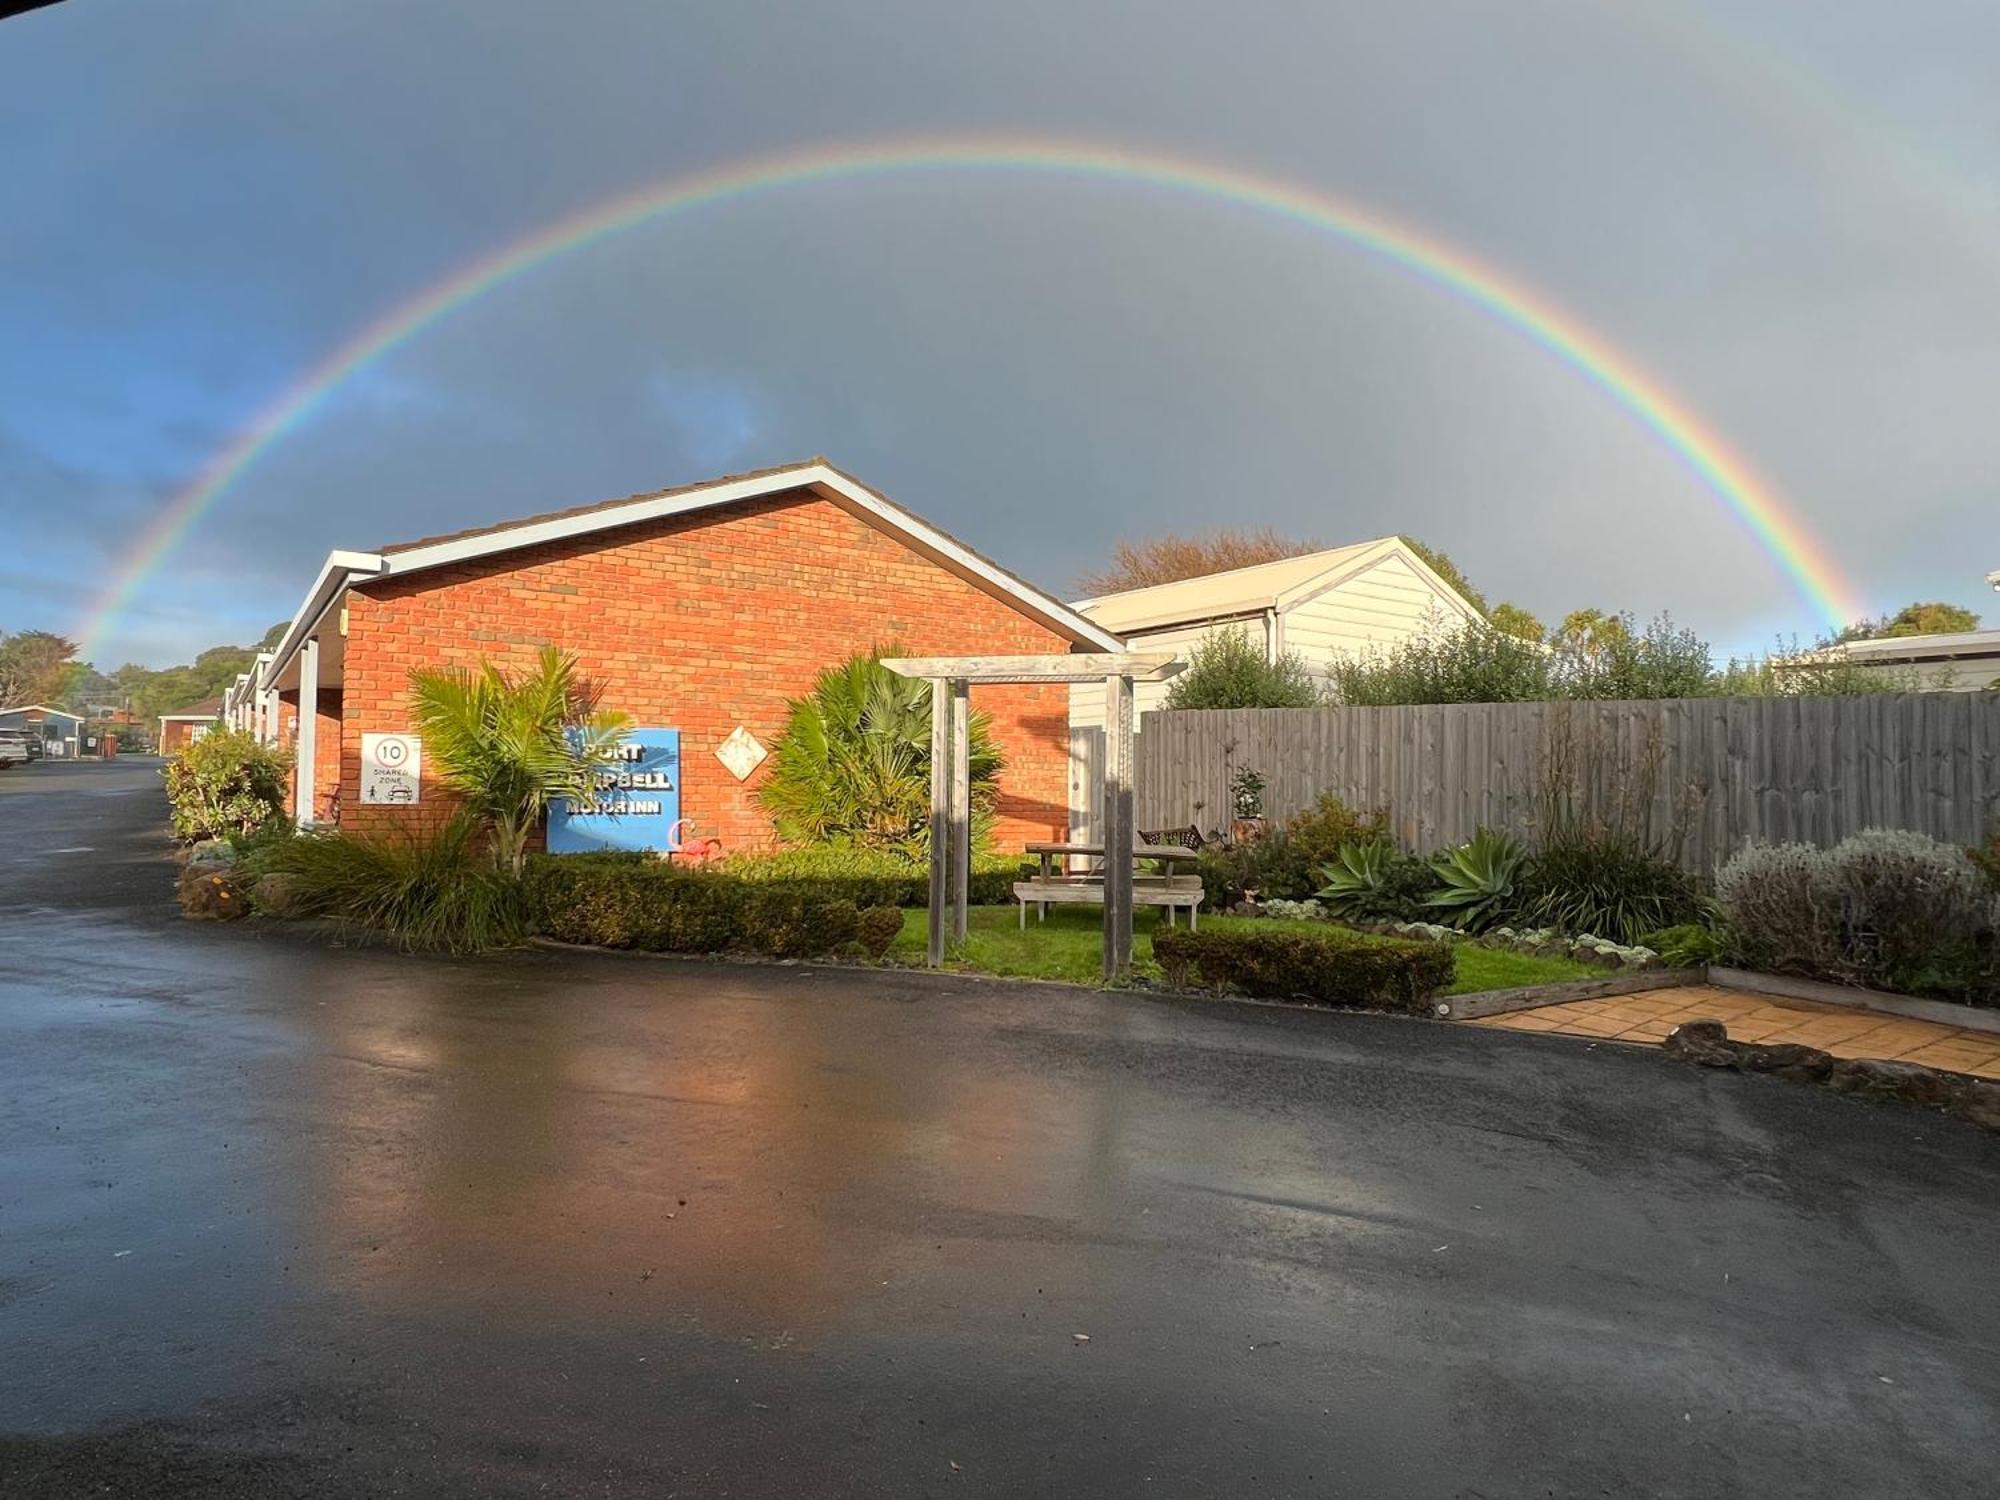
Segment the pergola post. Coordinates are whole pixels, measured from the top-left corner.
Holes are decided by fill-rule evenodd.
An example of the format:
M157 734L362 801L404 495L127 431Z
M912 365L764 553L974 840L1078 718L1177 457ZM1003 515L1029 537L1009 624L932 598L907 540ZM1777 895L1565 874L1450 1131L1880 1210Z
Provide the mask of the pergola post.
M1021 656L883 658L882 665L899 676L930 681L932 698L929 902L927 956L933 968L943 963L948 934L960 942L967 936L971 855L970 736L969 689L971 682L1049 685L1103 681L1107 700L1104 970L1107 979L1125 976L1131 964L1134 828L1132 732L1134 680L1163 681L1183 668L1170 653L1069 653Z
M952 687L948 678L932 678L930 844L927 961L934 968L943 962L946 934L946 907L951 892L952 790L956 782L952 762Z
M972 832L971 828L969 742L969 681L961 677L950 680L951 727L950 884L954 939L962 943L967 936Z
M1103 971L1106 980L1116 980L1129 972L1132 950L1133 843L1132 750L1132 682L1129 676L1116 672L1105 677L1106 734L1104 810L1105 829Z

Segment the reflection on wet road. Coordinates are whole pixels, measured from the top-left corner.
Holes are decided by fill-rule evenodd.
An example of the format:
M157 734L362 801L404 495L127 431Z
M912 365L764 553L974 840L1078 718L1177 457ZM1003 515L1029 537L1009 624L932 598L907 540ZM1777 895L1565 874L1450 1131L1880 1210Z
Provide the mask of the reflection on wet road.
M16 1472L87 1476L134 1455L193 1477L188 1493L923 1493L960 1483L992 1493L1519 1493L1539 1490L1976 1493L1994 1437L2000 1291L1989 1255L2000 1182L1988 1139L1955 1122L1673 1067L1653 1056L1377 1018L1304 1015L905 975L530 953L469 962L410 959L277 929L192 927L171 918L148 783L77 785L114 810L82 872L0 863L0 1409ZM0 795L9 832L54 842L74 796Z

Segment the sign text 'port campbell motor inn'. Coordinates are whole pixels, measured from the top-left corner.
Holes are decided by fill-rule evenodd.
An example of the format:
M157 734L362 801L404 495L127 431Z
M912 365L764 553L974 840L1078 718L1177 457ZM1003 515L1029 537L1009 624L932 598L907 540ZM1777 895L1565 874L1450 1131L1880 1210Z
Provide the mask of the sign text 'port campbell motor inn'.
M775 833L757 795L793 699L809 693L819 672L871 649L918 656L1031 655L1122 650L1118 637L820 459L800 464L380 548L331 552L282 638L263 660L237 711L243 723L293 744L299 767L291 800L297 821L366 831L435 828L450 817L456 800L434 781L408 715L411 671L442 666L526 671L549 644L572 655L604 705L638 724L588 804L552 809L546 837L551 852L703 849L739 853L775 847ZM993 839L1004 850L1067 832L1069 690L1061 683L975 685L971 694L1004 761Z

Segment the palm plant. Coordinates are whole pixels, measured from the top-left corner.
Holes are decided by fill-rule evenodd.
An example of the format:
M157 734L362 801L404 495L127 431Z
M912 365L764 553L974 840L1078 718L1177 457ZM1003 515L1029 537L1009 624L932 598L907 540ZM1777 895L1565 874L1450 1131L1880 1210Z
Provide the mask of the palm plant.
M773 752L772 771L758 793L782 840L792 845L845 845L889 850L915 857L927 851L930 786L931 688L925 681L900 677L880 665L881 648L820 672L810 695L790 701L788 723ZM992 744L986 716L974 713L969 722L969 748L975 846L982 841L990 818L1001 757Z
M1453 925L1475 932L1495 921L1514 896L1515 880L1526 860L1526 852L1517 841L1505 833L1481 827L1470 842L1439 855L1434 867L1444 887L1428 898L1425 905L1450 911Z
M421 669L411 672L412 718L442 783L456 793L486 831L496 865L517 879L523 871L528 839L555 799L587 801L631 725L626 715L598 709L598 691L581 677L574 657L546 646L532 671L510 676L488 661L475 671L462 668Z

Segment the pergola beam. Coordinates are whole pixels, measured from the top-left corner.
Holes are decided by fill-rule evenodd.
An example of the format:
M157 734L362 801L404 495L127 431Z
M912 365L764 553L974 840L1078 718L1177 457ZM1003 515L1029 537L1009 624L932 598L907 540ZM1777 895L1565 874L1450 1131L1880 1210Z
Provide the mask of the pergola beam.
M970 683L1035 683L1100 682L1115 673L1136 681L1163 681L1179 673L1186 664L1169 653L1075 653L1064 655L884 658L880 664L899 675L915 678L961 680Z

